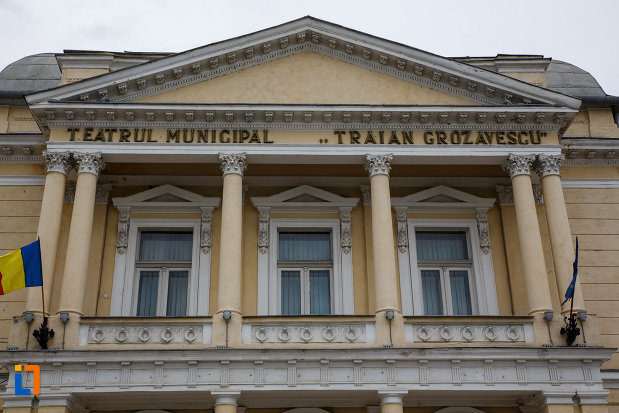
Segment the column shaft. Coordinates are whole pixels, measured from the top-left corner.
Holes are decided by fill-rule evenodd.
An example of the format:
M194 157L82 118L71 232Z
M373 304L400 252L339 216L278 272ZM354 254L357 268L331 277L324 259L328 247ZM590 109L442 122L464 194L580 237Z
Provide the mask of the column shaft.
M574 249L560 177L558 173L558 165L562 157L539 156L538 174L542 177L541 181L548 224L555 272L559 294L560 303L564 301L564 295L573 279L573 264L575 257ZM585 311L580 283L577 277L573 307L574 311ZM563 312L569 312L571 304L569 300L563 307Z
M41 248L41 257L43 280L43 291L46 308L46 314L50 313L51 295L53 287L57 252L66 180L66 175L59 172L49 172L46 177L37 234L40 240ZM26 307L26 311L42 313L42 300L40 288L29 288Z
M387 175L372 175L371 180L372 220L373 259L376 296L376 313L390 309L395 310L399 309L397 290L398 281L396 276L395 247L393 236L393 227L390 198L389 179Z
M521 174L512 178L517 225L525 280L527 288L527 295L529 307L529 314L552 311L548 282L541 238L530 175Z
M83 315L83 301L87 278L87 270L93 221L97 179L100 171L104 166L100 154L73 154L79 165L72 215L66 254L65 268L59 307L59 312L68 312Z
M552 311L552 306L539 225L533 192L531 177L531 167L535 159L535 155L516 155L510 154L503 167L511 176L519 241L521 252L523 269L527 292L529 314L540 314L547 311Z
M242 175L232 174L224 175L222 203L220 258L218 312L230 310L241 314L242 266Z

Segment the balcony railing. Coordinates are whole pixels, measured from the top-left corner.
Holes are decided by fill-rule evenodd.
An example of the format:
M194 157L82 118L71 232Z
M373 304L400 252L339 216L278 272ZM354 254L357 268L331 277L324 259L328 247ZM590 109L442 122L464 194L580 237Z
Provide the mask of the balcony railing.
M405 341L409 344L435 344L439 343L462 344L468 343L473 344L512 344L534 342L535 340L533 321L532 317L524 316L473 316L469 317L453 316L426 316L422 317L405 317Z
M212 332L210 317L184 317L180 318L172 317L81 317L78 342L79 346L112 345L172 345L197 346L210 344Z

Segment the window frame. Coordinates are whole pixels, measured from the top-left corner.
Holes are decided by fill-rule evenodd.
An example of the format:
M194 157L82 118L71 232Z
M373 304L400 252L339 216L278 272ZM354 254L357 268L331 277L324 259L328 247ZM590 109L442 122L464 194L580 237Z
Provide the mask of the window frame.
M307 316L312 315L310 305L311 300L310 287L310 271L315 270L329 270L329 297L331 313L332 315L335 307L334 292L334 236L330 229L314 228L310 230L299 228L283 228L281 227L277 229L277 241L276 245L277 251L275 251L277 258L277 274L278 278L277 285L277 295L279 302L280 315L281 313L281 303L282 271L300 271L300 287L301 309L300 316ZM320 233L328 232L330 234L331 254L331 260L301 261L285 261L279 260L279 234L282 232L297 232Z
M311 266L300 265L293 267L284 266L280 267L279 262L279 233L295 231L302 232L329 232L331 236L332 267L331 268L330 287L331 315L342 314L344 295L342 284L341 248L338 248L340 243L340 219L335 219L270 218L270 236L269 261L274 264L269 266L269 294L268 309L269 315L281 315L281 271L300 268L302 272L305 267L310 268ZM309 312L304 315L302 303L301 316L310 316ZM303 274L300 281L303 282ZM303 304L303 296L301 299Z
M200 244L200 219L165 219L143 218L130 218L129 223L128 246L126 256L124 283L121 312L121 316L136 316L137 310L137 300L139 277L139 265L137 259L139 244L139 234L143 231L192 231L192 254L191 267L189 273L186 316L194 316L198 314L199 281L201 269ZM165 309L161 312L162 303L159 298L163 292L161 287L158 291L157 316L165 316ZM168 270L176 266L169 265ZM159 285L163 282L160 276ZM154 267L160 269L165 266L160 267ZM163 289L167 291L167 286Z
M401 285L407 283L403 288L402 300L404 307L412 308L412 315L425 316L421 278L421 269L441 268L441 285L443 290L447 284L444 280L443 265L428 265L420 264L417 256L416 231L466 231L471 265L469 269L460 261L455 261L453 266L445 266L448 270L468 269L472 316L481 315L498 315L498 304L492 264L491 253L483 253L480 246L477 224L475 219L425 219L407 218L406 222L408 233L408 251L405 256L400 252L400 260L404 258L407 262L408 271L400 266ZM443 316L453 316L451 297L451 291L443 291L443 299L450 298L449 302L443 302L443 308L451 310ZM410 296L405 292L411 291Z

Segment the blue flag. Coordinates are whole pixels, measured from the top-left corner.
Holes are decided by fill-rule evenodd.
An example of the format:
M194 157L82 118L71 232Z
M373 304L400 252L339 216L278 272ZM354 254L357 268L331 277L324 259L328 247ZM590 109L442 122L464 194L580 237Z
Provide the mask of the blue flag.
M573 263L573 278L565 294L565 299L563 303L560 305L564 305L569 299L573 299L575 288L576 281L578 273L578 237L576 237L575 259Z

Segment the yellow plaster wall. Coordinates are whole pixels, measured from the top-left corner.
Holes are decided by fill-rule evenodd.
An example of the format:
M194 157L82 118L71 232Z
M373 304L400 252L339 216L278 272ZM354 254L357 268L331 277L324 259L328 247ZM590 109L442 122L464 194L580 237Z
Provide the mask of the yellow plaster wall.
M0 255L4 255L15 249L20 248L36 240L37 229L43 192L43 186L0 186ZM8 341L11 321L12 317L24 313L27 294L27 289L22 289L0 296L0 350L6 349Z
M10 108L7 106L0 106L0 133L6 133L8 132L9 124L9 116Z
M591 314L597 315L599 328L602 344L608 347L619 347L619 280L616 275L619 267L619 189L603 189L565 188L564 193L572 235L579 238L579 275L586 308ZM615 353L609 362L604 364L604 368L619 368L619 354Z
M109 72L109 69L103 68L66 68L66 67L62 69L61 85L78 81L88 78L107 73Z
M10 112L8 118L8 128L7 132L26 132L41 133L29 109L27 108L17 108L11 107Z
M226 75L138 100L138 102L184 102L207 103L298 103L313 104L317 103L330 104L423 104L430 105L453 104L469 105L477 103L395 78L311 52L303 52L291 56Z
M566 131L564 135L566 137L590 137L590 127L588 111L584 110L578 113L574 118L572 122Z
M531 84L542 87L546 87L546 80L544 72L507 72L502 74Z
M619 129L614 121L612 110L609 108L592 108L588 109L588 113L590 121L590 136L594 138L619 138Z

